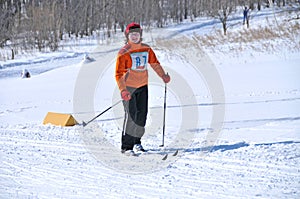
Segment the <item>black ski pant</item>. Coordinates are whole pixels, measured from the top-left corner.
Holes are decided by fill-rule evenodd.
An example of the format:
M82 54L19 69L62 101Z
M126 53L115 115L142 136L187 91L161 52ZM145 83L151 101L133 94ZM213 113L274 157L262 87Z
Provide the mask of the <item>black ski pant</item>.
M124 120L122 136L121 144L122 144L121 148L127 150L132 150L134 145L137 144L141 144L141 139L145 132L145 126L147 117L148 107L148 89L147 85L137 88L127 87L127 89L131 94L131 99L128 101L123 101L124 108L125 112L125 116Z

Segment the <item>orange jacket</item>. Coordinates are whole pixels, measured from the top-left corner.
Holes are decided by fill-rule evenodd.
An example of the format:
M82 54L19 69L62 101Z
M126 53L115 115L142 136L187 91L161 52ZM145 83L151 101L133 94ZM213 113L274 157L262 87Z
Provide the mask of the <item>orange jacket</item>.
M147 67L150 65L158 75L158 76L162 77L165 73L159 62L156 57L156 56L151 47L146 44L141 43L139 44L127 44L119 51L116 62L116 66L115 77L120 91L126 89L126 86L136 88L138 88L148 84L148 74Z

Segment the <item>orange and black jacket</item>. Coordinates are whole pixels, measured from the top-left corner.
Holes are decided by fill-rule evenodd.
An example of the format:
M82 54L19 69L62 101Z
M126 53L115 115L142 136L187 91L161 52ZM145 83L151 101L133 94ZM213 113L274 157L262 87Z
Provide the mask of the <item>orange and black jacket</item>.
M143 43L138 44L127 44L119 51L116 62L116 66L115 77L120 91L125 90L127 86L129 87L138 88L144 86L148 84L148 67L151 66L158 75L158 76L162 77L165 73L159 62L156 57L156 56L151 47Z

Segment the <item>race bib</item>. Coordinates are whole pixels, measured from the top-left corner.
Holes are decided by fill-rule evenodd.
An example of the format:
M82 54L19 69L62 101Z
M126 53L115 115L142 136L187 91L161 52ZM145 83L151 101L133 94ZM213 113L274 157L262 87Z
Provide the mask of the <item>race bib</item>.
M148 58L148 52L139 52L135 53L131 53L130 55L132 60L132 65L131 70L142 71L147 70Z

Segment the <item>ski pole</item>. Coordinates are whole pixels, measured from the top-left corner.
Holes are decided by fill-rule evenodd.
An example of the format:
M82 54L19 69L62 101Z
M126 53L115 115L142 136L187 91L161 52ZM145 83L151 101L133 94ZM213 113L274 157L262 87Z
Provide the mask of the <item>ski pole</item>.
M166 99L167 89L167 85L165 82L164 100L164 107L163 122L163 129L162 140L162 144L159 146L161 147L165 146L164 145L165 129L165 124L166 110Z
M89 121L88 122L84 122L84 120L82 123L83 127L84 127L89 124L89 123L93 121L100 116L115 106L119 104L122 100L120 100L114 104L106 109L102 112L100 113Z

